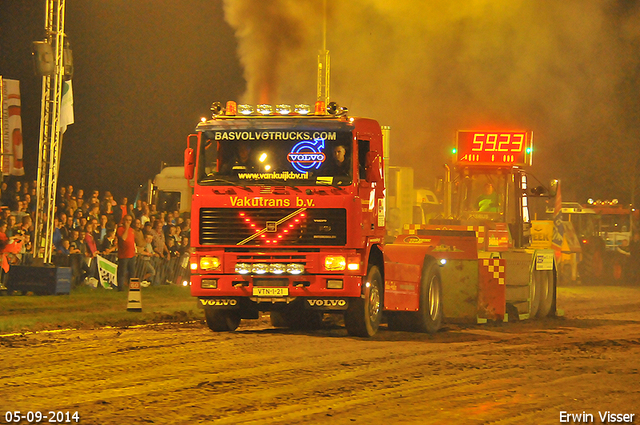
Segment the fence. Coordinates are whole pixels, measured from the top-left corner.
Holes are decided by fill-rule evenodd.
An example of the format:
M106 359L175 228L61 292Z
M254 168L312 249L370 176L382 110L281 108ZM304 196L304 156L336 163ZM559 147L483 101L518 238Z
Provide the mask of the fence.
M163 258L155 257L147 259L141 255L136 256L135 267L135 277L141 280L149 280L152 285L171 284L182 284L182 281L190 281L189 254L185 253L178 257L172 258L169 260ZM52 257L52 263L57 266L62 267L70 267L72 271L72 286L77 286L83 283L84 277L93 277L98 278L97 267L95 264L95 258L89 265L82 254L72 254L70 255L56 255ZM104 258L117 264L117 256L113 254L104 256ZM148 266L149 264L152 268L154 272L152 279L146 274L151 270Z

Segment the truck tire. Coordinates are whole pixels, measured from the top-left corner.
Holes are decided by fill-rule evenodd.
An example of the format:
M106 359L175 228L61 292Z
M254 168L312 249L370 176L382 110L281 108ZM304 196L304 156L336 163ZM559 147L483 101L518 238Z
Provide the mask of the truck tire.
M538 280L537 287L539 298L538 310L536 315L541 318L548 316L552 309L554 298L554 290L553 271L536 271L533 276Z
M415 317L416 331L433 334L437 332L441 327L443 315L442 296L442 286L438 267L435 261L431 258L426 260L423 269L420 288L420 305Z
M208 326L211 330L216 332L235 331L239 325L241 320L239 311L235 310L226 310L207 308L205 310L205 320Z
M351 300L344 316L345 325L349 334L353 336L370 337L374 335L377 331L381 321L383 304L382 299L382 278L379 270L377 266L371 266L367 274L362 297Z
M529 300L529 318L533 319L533 318L537 316L540 304L541 284L541 278L537 276L541 273L538 271L534 271L531 279Z

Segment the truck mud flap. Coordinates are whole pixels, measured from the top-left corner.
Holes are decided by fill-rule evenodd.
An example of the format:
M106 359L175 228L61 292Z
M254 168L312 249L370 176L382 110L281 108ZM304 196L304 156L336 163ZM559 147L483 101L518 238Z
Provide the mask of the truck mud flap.
M347 310L350 301L346 298L308 298L304 300L305 308L309 309L318 310Z

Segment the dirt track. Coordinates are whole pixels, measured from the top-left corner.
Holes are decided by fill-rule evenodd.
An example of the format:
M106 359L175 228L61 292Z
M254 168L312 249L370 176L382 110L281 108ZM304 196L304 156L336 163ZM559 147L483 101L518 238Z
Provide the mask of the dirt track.
M320 331L305 333L272 329L266 320L244 322L236 333L213 334L201 323L128 329L99 329L0 338L0 423L5 423L5 411L77 411L83 424L165 423L169 424L218 423L296 424L301 423L354 423L381 424L411 423L462 424L560 424L560 412L591 413L599 424L598 411L635 414L633 423L640 424L640 289L624 287L577 287L561 289L559 305L566 316L540 321L463 327L451 325L435 336L383 330L369 340L348 337L343 327L332 326Z

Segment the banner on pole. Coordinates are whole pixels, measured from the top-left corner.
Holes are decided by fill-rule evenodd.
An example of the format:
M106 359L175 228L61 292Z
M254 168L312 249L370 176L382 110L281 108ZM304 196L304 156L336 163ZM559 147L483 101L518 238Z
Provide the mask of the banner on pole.
M59 131L63 134L66 130L68 125L74 124L73 94L71 80L63 82L61 103L60 108Z
M2 94L2 118L0 121L2 124L2 157L1 166L3 175L10 175L21 176L25 174L23 162L23 146L21 112L21 101L19 80L4 79L0 78Z

